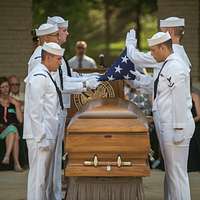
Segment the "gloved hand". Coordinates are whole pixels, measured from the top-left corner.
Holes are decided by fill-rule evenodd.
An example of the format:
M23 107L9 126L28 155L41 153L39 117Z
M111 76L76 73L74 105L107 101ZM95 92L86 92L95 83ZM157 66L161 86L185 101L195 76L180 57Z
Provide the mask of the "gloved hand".
M185 136L182 130L176 130L173 137L173 143L177 145L181 143L185 140Z
M136 34L134 29L131 29L127 34L125 43L127 47L128 46L133 45L135 48L137 44Z
M134 75L135 75L135 80L140 81L142 74L138 71L136 71L130 70L130 73Z
M49 140L44 138L45 139L42 139L39 143L38 141L38 146L40 150L44 151L48 151L50 148L50 141Z
M80 76L78 72L73 71L72 73L72 77L79 77Z
M101 84L100 80L99 82L97 77L93 77L86 80L86 87L89 89L95 89Z

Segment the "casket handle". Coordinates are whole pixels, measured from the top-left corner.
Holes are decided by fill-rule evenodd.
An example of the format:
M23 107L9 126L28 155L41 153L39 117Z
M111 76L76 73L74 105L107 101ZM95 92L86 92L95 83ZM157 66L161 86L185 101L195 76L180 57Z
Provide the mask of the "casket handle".
M127 166L131 166L132 164L132 162L128 161L122 161L121 156L119 155L117 156L117 160L116 162L110 161L112 162L108 161L100 161L98 160L98 156L96 155L94 155L93 161L84 161L84 165L89 166L95 166L93 167L102 166L116 166L120 168L120 167Z

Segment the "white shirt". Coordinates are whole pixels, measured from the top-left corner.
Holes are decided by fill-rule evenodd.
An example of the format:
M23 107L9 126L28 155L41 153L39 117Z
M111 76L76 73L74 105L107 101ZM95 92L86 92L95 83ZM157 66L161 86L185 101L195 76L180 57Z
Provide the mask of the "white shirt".
M96 63L92 58L85 55L84 55L81 61L82 65L82 68L97 68ZM72 57L72 58L68 60L69 65L72 69L76 69L79 68L79 58L76 56Z
M153 112L159 112L160 119L159 120L161 124L165 127L165 125L174 128L185 128L187 121L190 117L192 118L191 110L188 108L187 104L188 98L187 100L188 93L187 89L188 81L187 77L189 72L186 70L187 66L176 54L172 54L165 60L167 61L160 74L159 79L156 98L153 103Z
M25 79L26 84L25 97L24 118L24 122L23 139L34 139L39 143L43 138L50 139L55 139L56 137L58 125L58 114L60 110L60 107L57 94L56 89L54 85L47 72L48 70L44 65L39 63L31 72Z

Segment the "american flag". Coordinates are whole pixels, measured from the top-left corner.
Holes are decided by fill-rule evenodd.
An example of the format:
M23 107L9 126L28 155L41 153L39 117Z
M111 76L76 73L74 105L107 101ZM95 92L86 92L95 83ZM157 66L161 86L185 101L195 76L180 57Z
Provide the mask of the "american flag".
M108 68L104 75L102 75L99 77L99 81L106 81L123 80L133 80L135 79L135 75L134 74L135 69L134 62L133 64L127 56L126 49L121 53L121 54L115 61L111 66L112 67Z

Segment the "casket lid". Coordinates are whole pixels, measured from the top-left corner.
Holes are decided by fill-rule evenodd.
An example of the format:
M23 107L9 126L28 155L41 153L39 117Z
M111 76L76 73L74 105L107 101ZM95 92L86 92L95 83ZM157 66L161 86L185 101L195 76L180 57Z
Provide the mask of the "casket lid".
M68 133L89 133L93 132L98 133L103 133L107 132L111 133L115 133L128 132L126 133L139 132L137 133L147 132L148 127L146 119L144 115L138 107L134 104L128 101L117 98L112 99L98 99L91 101L82 108L81 112L77 113L71 121L67 129Z

